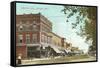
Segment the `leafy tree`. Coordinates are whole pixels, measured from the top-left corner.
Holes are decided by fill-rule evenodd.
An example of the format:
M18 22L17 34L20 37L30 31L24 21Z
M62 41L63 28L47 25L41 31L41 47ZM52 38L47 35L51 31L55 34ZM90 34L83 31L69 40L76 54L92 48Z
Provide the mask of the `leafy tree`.
M64 6L64 9L61 11L65 13L63 14L66 14L67 18L67 22L70 22L69 19L76 14L77 14L76 17L76 22L72 23L72 27L73 29L77 29L77 27L80 27L80 32L75 32L82 37L86 37L86 42L92 41L92 43L90 47L89 46L89 51L96 51L96 26L97 28L96 24L96 20L97 14L96 15L97 11L97 8L92 6L93 7L79 6Z

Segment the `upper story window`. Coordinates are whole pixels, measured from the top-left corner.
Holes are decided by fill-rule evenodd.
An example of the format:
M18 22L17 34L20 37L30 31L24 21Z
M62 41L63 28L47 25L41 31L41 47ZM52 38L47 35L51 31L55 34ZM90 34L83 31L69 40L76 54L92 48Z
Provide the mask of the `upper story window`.
M37 34L34 34L32 35L33 43L35 43L37 42Z
M23 35L18 35L18 43L22 43L23 41Z
M48 43L51 43L51 37L48 37Z
M35 24L33 24L33 28L37 28L37 25Z
M32 24L33 30L33 31L37 31L38 30L38 26L36 22L37 21L33 21L33 26Z
M44 42L47 43L47 36L44 35Z
M30 43L30 35L28 34L26 34L26 43Z
M50 29L47 25L43 24L41 26L41 30L45 32L50 32Z
M36 21L33 21L33 24L36 24Z
M33 24L33 29L31 30L36 31L38 30L38 26L35 24Z
M19 27L20 32L21 31L23 30L23 26L21 24Z
M37 21L33 21L33 27L35 27L37 23L35 22Z
M54 45L57 45L57 43L58 42L54 41Z
M23 24L21 20L17 27L18 31L22 31L23 29Z
M41 38L41 42L44 42L44 35L42 33Z
M28 20L25 25L25 29L26 31L30 31L30 22Z

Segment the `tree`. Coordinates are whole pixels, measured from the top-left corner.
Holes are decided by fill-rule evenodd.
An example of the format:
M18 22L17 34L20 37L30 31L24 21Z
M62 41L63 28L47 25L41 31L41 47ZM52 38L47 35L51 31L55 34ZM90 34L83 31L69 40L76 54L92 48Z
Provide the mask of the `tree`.
M96 24L97 20L96 22L97 14L96 15L97 11L97 8L92 6L93 7L79 6L64 6L64 10L63 8L62 12L65 12L63 13L67 15L67 22L69 22L69 18L70 18L76 14L77 14L76 18L76 22L72 23L72 27L73 29L77 29L77 27L80 27L80 32L75 32L82 37L86 37L86 42L92 41L92 43L90 47L89 46L89 51L96 51L96 26L97 28Z

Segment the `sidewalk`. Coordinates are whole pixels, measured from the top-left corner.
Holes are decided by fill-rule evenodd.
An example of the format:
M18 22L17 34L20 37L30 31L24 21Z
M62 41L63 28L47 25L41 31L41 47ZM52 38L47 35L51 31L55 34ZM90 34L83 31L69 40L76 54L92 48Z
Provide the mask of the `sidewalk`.
M95 61L97 59L94 57L86 57L88 58L84 57L85 58L81 57L76 58L75 56L73 57L68 57L66 56L64 57L59 56L54 58L53 57L47 58L36 58L28 60L22 60L22 65L35 64L43 64L56 63L60 63L67 62L65 63L70 62L77 62L82 61L80 62L85 61Z

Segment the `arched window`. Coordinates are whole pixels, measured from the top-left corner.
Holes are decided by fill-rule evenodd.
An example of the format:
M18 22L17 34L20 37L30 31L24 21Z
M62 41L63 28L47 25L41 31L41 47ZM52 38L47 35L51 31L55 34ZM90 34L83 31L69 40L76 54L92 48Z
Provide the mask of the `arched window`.
M19 31L22 31L23 29L23 24L21 20L18 27Z
M33 21L33 28L36 28L37 26L37 25L36 21Z
M38 26L35 24L33 24L33 28L36 28Z
M20 32L21 31L23 30L23 26L21 24L19 27Z
M38 29L38 28L37 24L33 24L32 27L33 27L33 31L37 31Z

